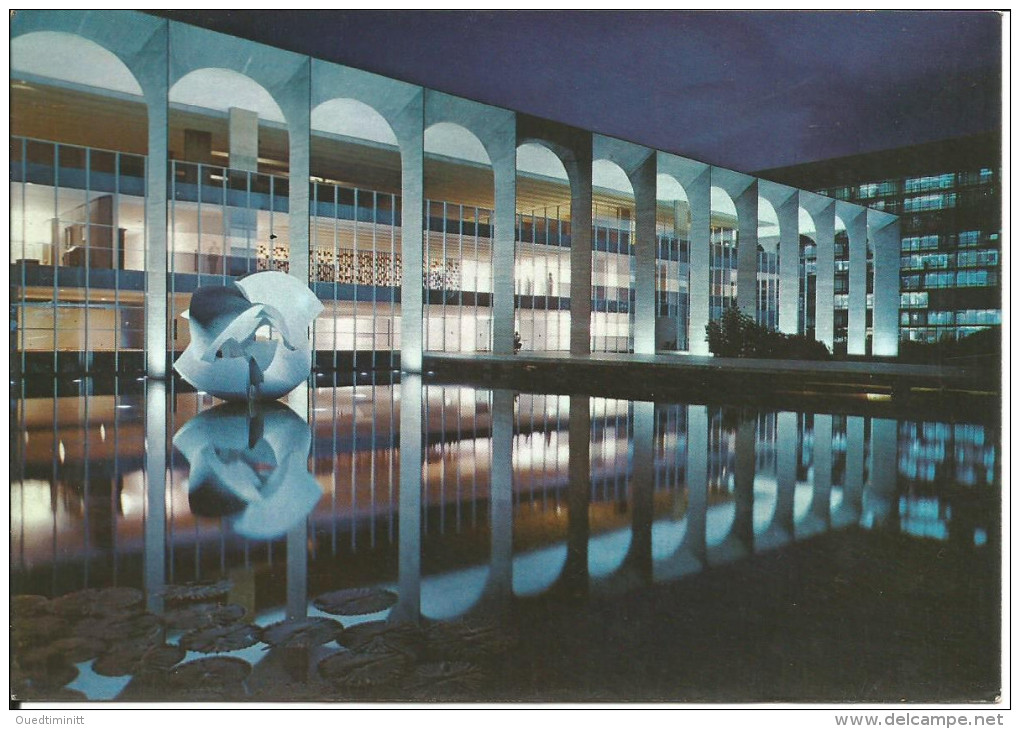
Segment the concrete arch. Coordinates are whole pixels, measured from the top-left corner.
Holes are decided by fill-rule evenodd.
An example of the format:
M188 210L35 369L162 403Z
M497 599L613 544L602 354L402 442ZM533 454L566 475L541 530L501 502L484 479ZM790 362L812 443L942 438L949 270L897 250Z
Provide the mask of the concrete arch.
M571 192L570 305L570 354L586 354L590 352L591 277L592 169L592 135L585 131L518 113L516 133L518 144L537 143L549 148L560 160L566 170Z
M144 329L146 373L158 379L166 376L168 359L167 292L165 263L167 252L167 136L167 69L169 50L169 22L140 13L125 13L121 11L41 10L18 11L11 20L10 39L27 38L35 32L58 32L87 40L114 55L128 70L138 84L147 106L148 137L147 141L145 246L147 251L145 279L146 296Z
M27 74L57 81L135 96L143 96L142 87L124 59L111 50L88 38L64 31L41 30L31 32L12 38L10 46L10 69L12 77Z
M249 79L264 89L277 105L286 124L293 130L306 123L309 109L308 96L308 57L195 27L171 22L170 34L169 84L172 89L181 79L196 71L203 69L220 69L234 72Z
M322 102L313 108L310 115L311 130L363 140L396 147L399 143L392 126L386 118L372 106L361 100L349 97L332 99Z
M337 99L349 99L364 104L383 118L396 137L401 167L401 255L402 263L400 357L400 368L408 372L420 372L422 359L422 295L421 278L423 239L424 164L423 137L424 93L423 88L367 72L311 59L310 105L314 110ZM407 231L422 231L413 234Z
M569 279L564 283L562 265L566 257L566 276L570 276L569 253L560 249L550 255L550 250L537 255L529 241L543 243L543 237L554 227L566 238L555 241L560 247L569 242L569 222L572 216L570 176L564 163L554 145L543 140L528 140L517 145L516 168L518 190L516 215L520 216L515 264L524 267L515 271L515 290L520 296L515 296L515 332L521 333L521 346L524 351L569 349L570 311L559 308L563 298L569 294ZM527 189L534 186L534 195Z
M549 143L538 140L519 143L517 149L516 165L518 173L524 172L539 176L561 180L569 182L569 177L563 161Z
M759 180L759 195L775 209L778 218L779 238L778 246L779 262L779 305L778 328L782 333L795 334L798 329L798 303L800 294L799 265L799 226L798 222L799 200L796 189L764 180Z
M865 209L855 205L837 202L836 211L837 229L841 223L847 234L849 250L848 330L847 353L854 355L862 355L866 353L867 264L867 218Z
M254 79L236 70L216 67L207 67L193 70L176 80L169 90L169 102L227 113L231 107L242 108L258 114L259 119L274 122L285 123L284 113L274 97Z
M831 350L834 342L834 301L835 289L834 285L835 267L834 257L835 219L835 200L801 190L799 194L801 206L811 219L814 227L814 240L816 244L815 326L815 337Z
M814 243L817 233L814 218L802 205L798 209L798 226L800 236L809 236Z
M27 43L34 44L48 36L32 36L37 33L59 33L91 44L116 57L127 70L138 85L137 92L151 100L165 87L166 33L168 21L139 13L126 13L114 11L52 10L22 10L13 15L10 28L11 50L11 70L18 70L17 54L21 53ZM72 49L46 45L51 62L58 62L62 54ZM63 72L64 80L75 80L65 75L78 73L80 69L66 68ZM81 66L81 58L74 56L72 66Z
M779 249L780 235L780 222L778 214L773 204L766 198L759 194L758 207L758 245L767 252L777 253Z
M494 190L493 221L493 307L492 345L494 354L510 354L514 350L514 239L516 204L516 157L517 143L516 120L513 112L426 89L424 93L424 126L426 130L444 122L453 123L465 129L481 142L492 169Z

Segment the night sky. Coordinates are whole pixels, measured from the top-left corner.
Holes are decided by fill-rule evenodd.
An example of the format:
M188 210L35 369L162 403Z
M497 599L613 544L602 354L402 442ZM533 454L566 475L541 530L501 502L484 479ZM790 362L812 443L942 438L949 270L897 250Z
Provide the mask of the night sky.
M673 12L250 11L182 11L162 13L176 19L504 107L571 124L737 170L750 171L994 130L1000 128L1001 22L998 13L933 11L843 12Z

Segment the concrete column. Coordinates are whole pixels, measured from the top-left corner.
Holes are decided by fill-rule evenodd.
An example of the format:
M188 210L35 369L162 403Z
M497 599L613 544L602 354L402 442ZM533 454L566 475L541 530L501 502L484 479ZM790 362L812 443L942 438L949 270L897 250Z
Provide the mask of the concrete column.
M303 519L286 533L286 619L294 619L306 617L308 601L308 549L307 545L308 535L308 519Z
M847 209L843 218L846 225L849 244L848 338L847 353L853 355L864 355L866 351L866 315L867 263L866 257L867 245L867 223L864 209L858 208L854 210Z
M656 350L655 325L656 317L656 293L655 289L656 267L656 180L657 174L656 155L650 154L630 175L635 197L635 229L636 239L634 243L635 265L635 312L633 337L635 354L654 354Z
M834 524L840 526L847 526L857 524L860 520L862 508L864 473L864 418L860 416L847 416L847 442L846 465L843 488L843 499L838 511L833 517Z
M591 349L592 247L592 155L590 146L585 149L577 149L576 167L570 171L571 198L570 301L570 354L575 355L589 354Z
M789 541L794 535L794 499L797 480L797 453L799 445L797 417L797 413L786 411L777 412L777 422L776 426L777 438L777 495L776 504L769 530L774 540L781 542Z
M830 512L832 481L832 447L832 415L819 413L814 415L813 470L814 475L812 497L808 519L812 530L823 531L827 529L830 523Z
M310 276L310 95L311 72L310 60L306 57L287 85L287 97L286 113L289 137L289 217L290 239L289 274L308 284ZM308 336L312 333L309 327Z
M815 222L817 259L816 269L815 338L825 344L831 351L833 347L834 333L834 249L835 223L835 201L828 201L822 206L810 211Z
M389 620L418 622L420 618L421 596L421 556L423 435L422 426L422 385L420 376L403 373L399 387L400 399L399 467L398 562L398 602L391 611Z
M707 547L706 538L707 516L708 468L709 447L708 438L708 418L707 407L702 405L689 405L687 424L687 458L686 475L688 496L687 527L683 542L684 549L703 562L706 556Z
M707 168L687 185L688 198L691 208L691 226L689 240L689 263L690 271L689 294L689 353L696 355L709 355L709 350L706 335L706 329L710 316L709 302L710 268L711 190L711 170Z
M741 312L757 320L757 290L758 204L759 196L757 180L754 180L735 200L738 222L737 257L737 306Z
M872 524L891 527L895 527L898 521L897 503L898 441L897 424L896 420L877 418L872 420L870 482L865 493L865 520Z
M874 249L874 264L873 355L895 357L898 353L898 332L900 288L899 268L900 250L900 222L899 217L868 210L869 237Z
M493 352L497 354L513 354L515 328L514 309L516 189L516 123L511 114L506 121L494 130L490 146L494 152L492 160L495 202L493 226Z
M288 531L286 537L286 615L288 619L302 618L307 615L308 595L308 549L307 545L309 536L308 519L305 518ZM307 423L309 414L308 397L308 382L302 382L287 397L287 404Z
M797 194L793 193L780 205L776 206L780 232L779 253L779 331L788 334L798 334L798 316L800 277L799 272L800 250L799 221L799 202Z
M513 517L513 468L512 461L514 418L514 391L497 389L492 392L492 449L490 501L491 556L488 585L485 591L491 595L508 601L512 595Z
M400 246L402 266L401 295L401 369L406 372L421 373L423 348L423 306L424 184L424 114L423 96L420 91L399 114L399 133L402 169L401 234Z
M588 515L591 489L590 454L591 419L590 410L590 397L581 395L571 395L569 402L568 431L568 492L567 555L559 583L569 596L579 597L588 593L588 547L590 528Z
M168 461L167 440L167 392L164 382L152 379L146 383L145 442L146 513L144 525L144 586L147 610L156 614L162 613L164 604L163 593L166 577L166 478Z
M167 215L168 203L168 82L169 44L168 23L164 23L162 28L154 34L141 52L135 72L144 91L148 118L148 145L146 165L145 232L145 302L144 328L146 373L151 378L166 378L169 354L167 329L168 303L167 277L168 265Z
M228 165L231 169L250 172L258 172L258 116L256 112L231 106L229 110L229 161Z
M742 418L738 426L735 439L735 448L736 452L734 480L734 494L735 512L730 537L742 553L752 551L754 544L753 533L753 500L756 465L756 433L757 417Z
M652 527L654 507L655 450L654 446L655 428L655 405L651 402L636 401L633 405L633 462L630 485L632 508L632 536L627 558L627 567L642 585L649 582L652 575Z

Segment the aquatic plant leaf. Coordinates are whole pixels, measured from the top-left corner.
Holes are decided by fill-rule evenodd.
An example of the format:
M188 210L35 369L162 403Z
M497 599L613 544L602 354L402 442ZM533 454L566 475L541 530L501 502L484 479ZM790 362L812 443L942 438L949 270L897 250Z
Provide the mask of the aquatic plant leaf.
M139 609L144 597L140 590L127 587L97 588L89 588L70 593L55 599L53 603L54 611L59 615L70 618L100 617L126 613Z
M303 619L281 621L266 627L262 634L262 640L272 646L311 647L324 644L339 637L343 630L343 626L338 622L329 618L315 617L301 618Z
M336 685L346 687L371 687L394 683L404 674L410 664L406 655L394 652L386 653L358 653L351 651L342 651L322 660L317 666L321 676Z
M227 595L232 586L232 581L225 579L216 581L198 581L164 586L160 592L167 601L188 602L195 602L219 598Z
M415 659L420 655L424 647L425 637L421 630L412 624L404 623L388 623L384 621L370 621L346 628L337 640L339 644L354 652L371 653L399 653Z
M105 676L117 676L132 675L147 671L166 671L184 659L186 652L181 646L170 644L150 644L142 642L121 645L98 658L93 664L93 669L97 674Z
M26 594L14 596L11 601L11 614L12 618L25 617L32 617L51 613L53 609L52 601L43 595Z
M223 626L238 622L244 618L247 611L243 606L234 604L227 605L209 604L200 603L168 611L161 616L164 622L170 629L187 630L196 630Z
M430 624L425 630L428 653L439 659L460 660L481 660L505 653L517 644L517 636L513 629L495 622L481 621L456 621Z
M435 694L472 692L485 684L487 676L484 670L476 664L465 661L440 661L421 664L415 667L406 685L407 689L420 695L427 696Z
M334 615L351 616L370 614L385 610L397 603L397 595L387 590L371 588L355 588L328 592L313 599L313 605L323 612Z
M105 641L92 638L69 637L58 639L46 645L27 652L19 658L24 666L45 663L55 660L74 664L94 659L107 650L107 645Z
M102 640L113 643L154 641L161 638L164 629L162 622L157 616L147 613L141 613L136 615L122 616L117 616L95 619L87 619L80 622L74 628L75 636Z
M261 641L261 629L256 626L248 624L234 624L201 629L184 634L180 639L180 645L188 650L204 653L216 653L237 650L249 647Z
M199 659L178 665L169 674L169 685L173 688L187 689L197 687L204 687L221 686L243 682L251 674L251 665L244 660L234 657L211 657Z
M12 624L12 640L15 646L21 648L36 645L43 645L57 638L66 636L71 631L71 623L64 619L53 615L43 615L32 617L15 619Z

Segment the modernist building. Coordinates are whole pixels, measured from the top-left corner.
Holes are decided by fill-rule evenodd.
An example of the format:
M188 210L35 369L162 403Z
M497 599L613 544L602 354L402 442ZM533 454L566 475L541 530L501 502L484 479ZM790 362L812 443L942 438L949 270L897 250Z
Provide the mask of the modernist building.
M307 282L325 306L311 332L319 367L394 367L417 372L427 351L511 353L518 331L527 350L582 354L601 351L706 353L705 324L731 304L786 333L809 332L831 348L843 334L849 354L896 355L898 342L900 228L897 215L429 89L142 13L101 11L24 11L11 20L11 304L13 364L30 371L142 370L159 378L189 340L185 311L194 288L269 269L284 270Z
M819 193L901 216L900 335L903 340L931 342L947 337L955 339L1001 323L1001 135L990 133L759 172L766 178L815 190ZM837 298L837 343L841 340L847 315ZM837 282L837 297L847 286L845 279Z

